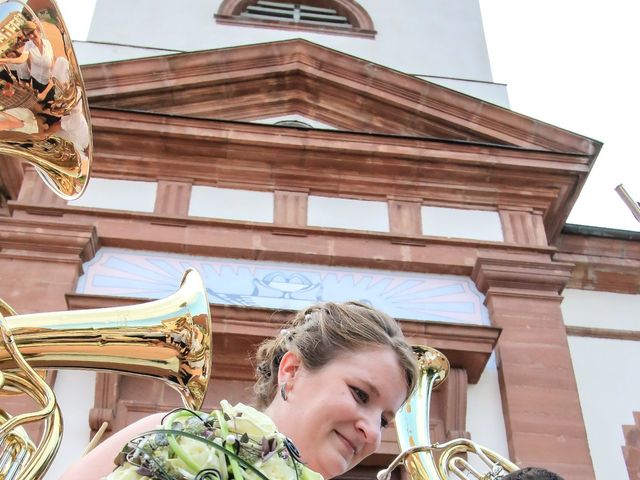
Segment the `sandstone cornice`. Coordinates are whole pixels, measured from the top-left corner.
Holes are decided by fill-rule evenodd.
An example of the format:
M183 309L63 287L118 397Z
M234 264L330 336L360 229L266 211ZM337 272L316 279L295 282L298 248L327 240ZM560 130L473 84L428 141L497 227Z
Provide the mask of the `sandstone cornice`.
M303 104L331 102L330 96L323 98L322 91L342 90L358 103L344 102L342 98L335 99L335 108L372 112L376 118L395 117L400 112L407 113L390 133L400 133L405 126L425 118L431 119L448 138L476 139L537 149L579 153L595 158L600 148L600 143L497 106L385 67L298 39L278 42L87 66L83 70L91 104L164 112L173 105L188 103L189 96L198 100L201 89L209 90L209 98L219 96L218 103L224 106L228 99L268 88L273 96L288 85L283 91L300 90L298 97ZM310 80L314 84L313 95L309 95L303 85ZM214 103L210 117L217 117Z
M4 218L0 217L0 257L7 258L29 258L40 259L45 258L49 261L77 263L92 259L98 247L98 240L95 228L91 225L87 225L24 219L10 217Z
M475 265L471 276L479 290L488 296L494 293L506 296L547 298L560 300L560 294L570 279L573 264L548 261L541 261L537 259L519 258L515 255L498 257L490 256L479 256Z
M617 238L607 238L585 235L565 234L559 236L556 243L558 250L554 255L555 260L576 264L568 287L575 288L633 294L640 294L640 244L637 240Z
M555 250L549 247L427 236L409 236L390 233L344 230L321 227L294 227L272 224L192 217L179 217L68 206L60 207L51 207L52 215L61 215L64 222L92 224L96 228L101 246L226 258L242 258L259 260L388 269L389 270L470 275L479 255L518 256L534 261L542 261L549 258ZM9 206L15 215L27 215L34 206L19 202L10 202ZM45 215L43 207L38 210L38 216Z
M246 188L264 190L290 189L305 190L312 194L383 200L389 197L413 198L419 202L498 210L504 208L535 209L542 213L547 237L552 239L562 226L590 168L589 156L456 141L338 131L310 130L255 124L180 117L98 108L92 111L95 137L95 176L154 180L170 174L173 178L193 183L231 188Z

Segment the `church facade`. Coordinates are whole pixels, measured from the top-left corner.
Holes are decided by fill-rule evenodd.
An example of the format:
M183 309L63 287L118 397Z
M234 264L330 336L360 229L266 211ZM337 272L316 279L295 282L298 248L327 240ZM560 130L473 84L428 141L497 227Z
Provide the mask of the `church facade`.
M505 86L492 83L478 2L405 1L393 6L373 0L321 0L296 3L237 0L179 2L96 0L87 32L75 40L91 110L94 151L92 177L84 197L67 203L49 191L32 167L4 158L0 170L0 185L6 199L0 218L0 268L0 296L21 313L109 307L166 297L175 290L186 267L196 268L204 278L213 317L213 374L204 409L213 408L220 399L249 402L254 368L249 354L262 339L277 334L284 316L314 301L365 301L397 317L411 343L432 345L447 355L452 367L449 378L434 394L430 429L433 442L468 437L523 465L543 466L571 479L637 478L640 461L640 388L633 368L640 360L640 234L565 224L601 147L599 142L509 110ZM110 433L147 414L180 405L176 391L161 382L109 373L64 370L49 376L60 401L67 429L60 453L48 477L54 480L81 451L104 421ZM399 452L391 430L377 453L344 478L371 478Z

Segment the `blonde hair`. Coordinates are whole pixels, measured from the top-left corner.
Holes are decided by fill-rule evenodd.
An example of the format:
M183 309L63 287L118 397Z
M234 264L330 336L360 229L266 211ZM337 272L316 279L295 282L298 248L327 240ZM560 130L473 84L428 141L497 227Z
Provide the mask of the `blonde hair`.
M27 21L22 25L21 30L26 33L27 33L38 30L38 24L32 21Z
M412 350L405 340L400 327L394 319L382 312L362 303L356 302L339 303L327 302L314 305L298 312L277 337L263 341L256 352L256 381L254 388L258 409L265 409L272 401L278 388L278 370L280 362L286 352L293 351L300 357L304 366L310 370L318 370L341 354L379 346L391 348L397 356L398 362L405 375L408 395L414 390L417 379L417 364Z

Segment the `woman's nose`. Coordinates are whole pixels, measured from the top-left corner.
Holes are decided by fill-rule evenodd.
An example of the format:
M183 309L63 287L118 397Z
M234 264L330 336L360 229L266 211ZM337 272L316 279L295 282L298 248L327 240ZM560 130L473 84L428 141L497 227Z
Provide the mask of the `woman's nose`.
M381 439L381 427L379 417L372 415L364 416L359 419L356 425L357 429L362 433L365 443L373 445L377 448L379 446Z

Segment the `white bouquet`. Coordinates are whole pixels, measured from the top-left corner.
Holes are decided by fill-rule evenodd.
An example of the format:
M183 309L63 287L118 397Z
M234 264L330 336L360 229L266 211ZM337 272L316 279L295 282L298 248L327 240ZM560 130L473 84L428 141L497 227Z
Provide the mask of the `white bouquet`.
M129 442L115 460L119 466L104 480L323 480L321 476L309 469L301 463L298 452L290 441L276 430L270 418L254 409L240 403L234 406L223 400L220 409L209 414L183 409L176 410L166 416L160 428L146 433Z

